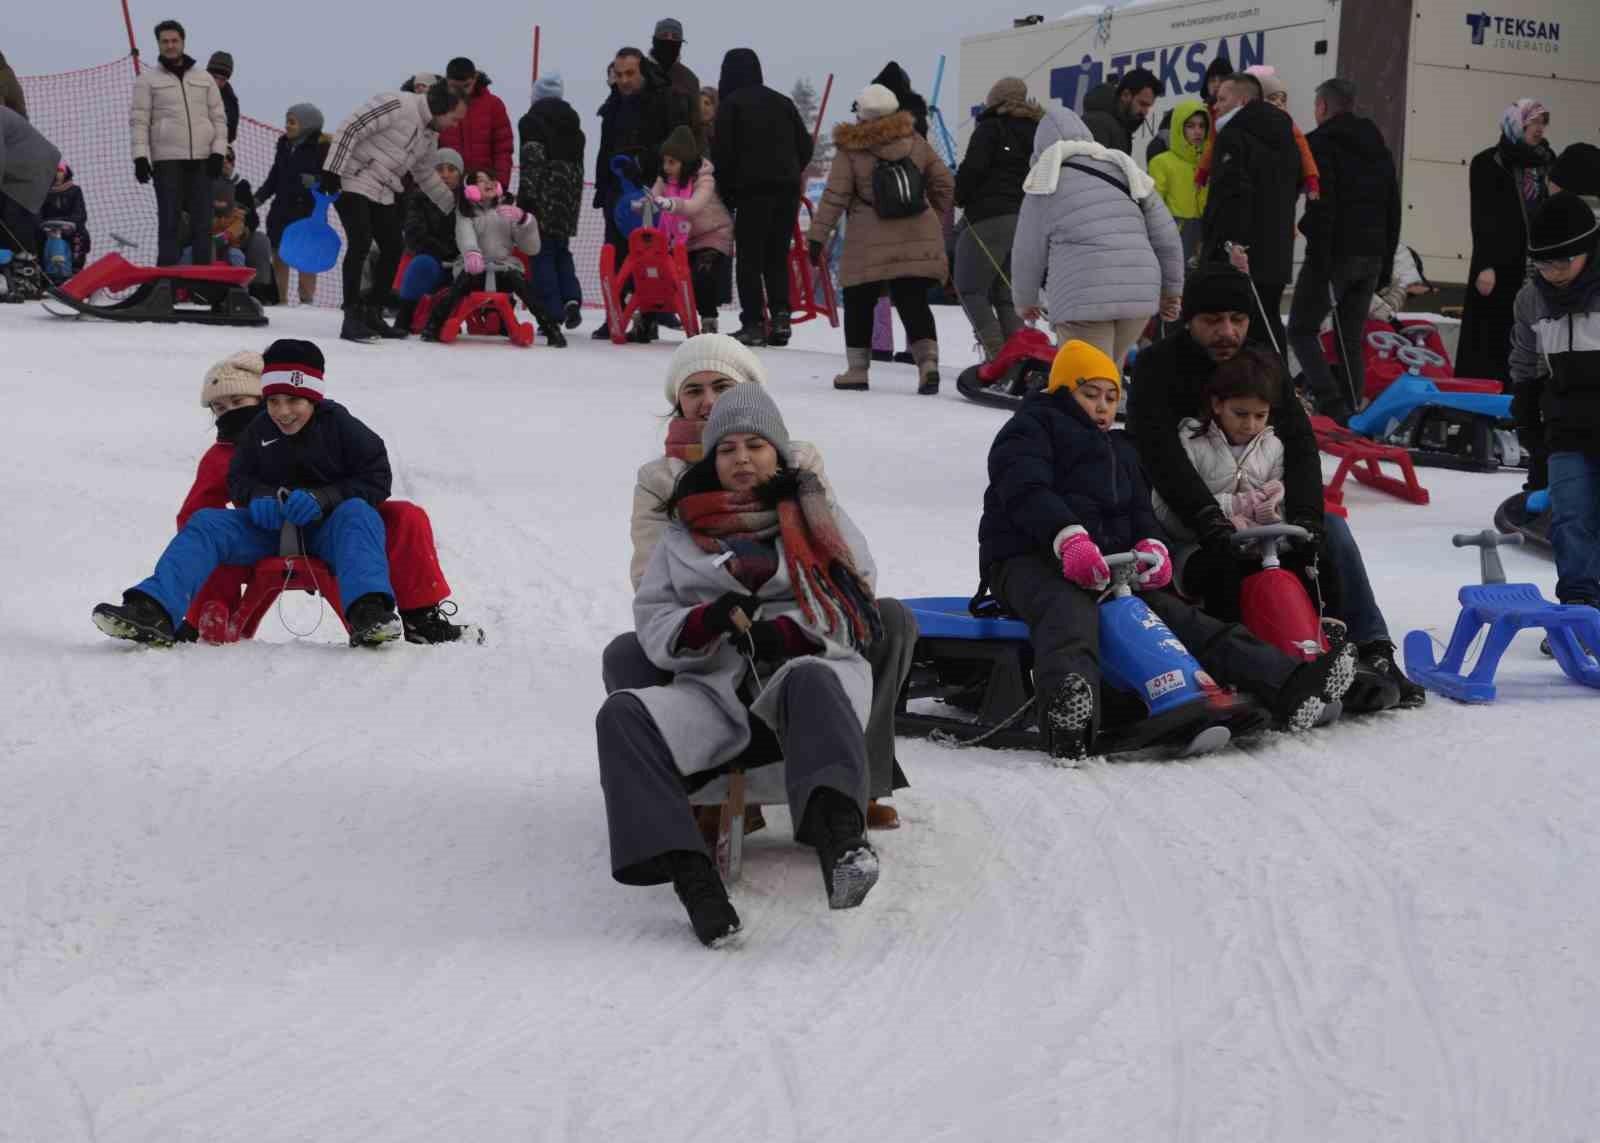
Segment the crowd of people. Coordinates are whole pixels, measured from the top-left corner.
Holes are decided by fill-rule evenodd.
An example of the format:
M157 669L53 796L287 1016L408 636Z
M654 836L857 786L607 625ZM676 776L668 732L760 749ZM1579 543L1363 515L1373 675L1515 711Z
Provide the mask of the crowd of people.
M1288 114L1288 81L1268 68L1208 70L1203 98L1176 103L1138 165L1132 145L1163 91L1158 77L1137 69L1088 93L1084 114L1034 101L1020 77L993 84L957 171L927 143L927 105L892 62L855 99L806 240L818 266L839 235L846 366L835 389L867 390L881 307L898 311L923 395L939 392L939 345L928 293L951 277L987 358L1028 323L1046 318L1058 341L1049 377L994 437L975 544L983 588L1030 628L1040 743L1068 763L1093 754L1106 717L1096 603L1111 582L1108 553L1138 552L1142 598L1208 671L1282 731L1305 733L1331 714L1419 708L1426 695L1404 675L1361 548L1342 517L1326 511L1309 405L1338 418L1354 412L1365 390L1356 332L1403 262L1397 164L1348 80L1328 78L1314 90L1314 128L1303 133ZM877 592L877 561L824 468L821 445L792 436L755 349L789 342L788 249L813 138L791 100L767 86L754 51L729 51L712 90L684 64L682 23L660 20L647 51L623 47L610 61L595 162L558 74L542 77L516 130L488 78L463 56L371 98L329 133L313 105L290 107L271 172L254 192L229 167L228 54L198 70L174 21L157 26L161 60L134 92L134 169L155 187L165 261L223 256L266 268L281 299L289 287L283 230L309 212L313 185L334 193L346 234L344 339L436 337L455 300L488 281L517 295L553 346L578 325L582 300L570 252L589 170L613 245L646 213L686 252L705 332L681 341L666 364L664 449L638 468L630 524L635 626L605 648L596 736L615 878L626 885L673 884L701 941L714 945L740 928L687 792L728 762L782 760L796 840L815 849L830 907L859 906L880 872L869 830L898 828L894 715L918 638L910 610ZM294 524L333 570L353 645L483 640L481 628L456 623L424 510L392 501L384 442L329 396L322 351L311 342L281 341L214 365L201 390L219 433L153 573L93 613L104 633L151 644L231 635L247 571ZM1600 223L1583 195L1600 191L1600 151L1578 144L1555 156L1542 104L1522 99L1506 111L1499 142L1471 164L1474 254L1460 369L1511 380L1519 426L1547 457L1560 600L1600 607ZM1327 650L1301 660L1259 640L1241 624L1242 530L1268 522L1296 525L1304 538L1284 559L1320 607ZM1343 377L1324 362L1319 338L1333 312ZM730 335L715 327L735 277L741 322ZM952 268L941 216L963 209ZM249 212L270 202L263 242L251 246ZM649 314L627 332L637 342L658 336ZM383 312L403 257L394 324Z

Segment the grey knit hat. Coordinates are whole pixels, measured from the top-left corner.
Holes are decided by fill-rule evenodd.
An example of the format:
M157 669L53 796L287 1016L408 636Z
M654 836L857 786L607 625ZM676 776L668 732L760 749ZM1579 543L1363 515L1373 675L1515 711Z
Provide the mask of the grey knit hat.
M436 168L443 165L451 165L459 172L465 173L465 166L462 156L458 150L451 148L438 148L433 157L432 165Z
M780 412L763 385L742 383L723 393L717 400L702 436L702 446L707 457L713 456L721 440L734 433L754 434L765 438L776 450L783 465L787 468L791 463L790 437Z
M305 102L292 105L288 108L288 114L294 115L299 124L301 133L300 138L319 136L324 126L324 117L322 111L312 103Z

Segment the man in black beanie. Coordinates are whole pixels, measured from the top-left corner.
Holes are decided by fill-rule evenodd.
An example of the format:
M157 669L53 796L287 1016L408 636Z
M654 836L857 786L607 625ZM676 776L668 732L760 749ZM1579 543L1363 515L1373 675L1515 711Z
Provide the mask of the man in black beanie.
M1538 458L1546 455L1551 514L1550 537L1558 572L1556 591L1560 603L1600 606L1600 266L1595 262L1600 241L1600 223L1584 200L1570 191L1553 195L1540 206L1529 223L1529 255L1537 273L1516 295L1509 362L1514 391L1513 412L1522 438ZM1530 465L1530 486L1539 488L1535 465Z
M1140 352L1134 368L1128 426L1153 490L1168 504L1201 545L1220 557L1230 546L1234 529L1182 446L1178 429L1182 419L1208 415L1204 393L1218 365L1234 357L1249 336L1255 306L1249 277L1226 263L1203 263L1185 284L1180 332ZM1306 414L1291 387L1286 385L1271 413L1271 423L1284 448L1284 521L1307 529L1324 553L1340 586L1337 617L1344 622L1360 656L1356 680L1345 698L1345 710L1354 713L1423 705L1426 692L1407 680L1394 661L1394 646L1375 599L1359 548L1344 519L1324 511L1321 468L1317 442Z
M1563 191L1568 191L1581 196L1600 197L1600 147L1584 142L1576 142L1569 145L1550 168L1548 176L1549 192L1553 195Z

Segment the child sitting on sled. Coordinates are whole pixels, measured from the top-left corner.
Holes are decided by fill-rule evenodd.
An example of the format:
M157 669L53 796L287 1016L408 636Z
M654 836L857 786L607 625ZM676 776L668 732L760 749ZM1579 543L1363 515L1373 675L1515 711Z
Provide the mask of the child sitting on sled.
M429 517L419 505L389 498L377 507L384 524L386 553L406 641L419 644L465 641L483 643L485 634L479 626L449 622L456 608L438 558ZM237 441L261 415L263 354L242 350L208 369L202 382L201 403L214 416L218 439L201 458L193 484L176 518L180 533L199 509L229 507L228 473ZM177 641L229 642L236 634L238 604L254 573L251 567L219 566L191 602L188 613L176 633Z
M1092 754L1099 718L1099 600L1112 578L1102 551L1148 553L1159 560L1137 576L1144 601L1212 675L1265 701L1279 726L1297 732L1313 726L1327 703L1340 699L1353 678L1353 648L1346 646L1304 664L1257 640L1239 625L1225 623L1194 608L1167 590L1173 571L1134 447L1113 424L1121 393L1120 372L1107 354L1082 341L1070 340L1058 351L1046 390L1030 396L997 436L988 456L989 483L980 524L980 569L1002 605L1029 624L1040 727L1053 756L1075 760Z
M336 575L352 645L377 646L402 637L384 550L384 526L376 507L390 496L391 473L384 441L342 406L327 399L323 354L312 342L279 339L263 353L262 392L267 402L267 416L253 419L238 440L229 465L228 488L236 509L208 508L197 511L163 552L152 575L123 593L122 605L100 603L91 614L95 625L108 636L166 646L176 641L176 629L202 585L220 565L251 566L279 551L282 525L300 526L308 553L325 561Z
M1181 420L1178 439L1224 515L1236 530L1283 523L1285 451L1269 419L1287 383L1279 356L1262 347L1247 343L1235 356L1218 367L1205 391L1206 417ZM1239 620L1241 580L1259 565L1259 557L1249 547L1235 555L1212 548L1179 553L1180 583L1186 596L1202 600L1205 611L1230 623ZM1332 594L1331 561L1318 571L1315 548L1295 545L1282 553L1282 564L1299 575L1313 601ZM1192 532L1158 494L1152 494L1156 516L1169 535L1187 545L1197 542Z
M494 272L494 289L519 297L534 318L536 326L551 347L560 348L568 345L560 326L531 288L514 253L519 250L531 258L540 251L539 227L533 215L510 199L494 176L485 170L470 171L457 192L456 239L461 255L454 284L444 297L434 301L422 339L437 340L446 320L466 295L486 288L488 271Z

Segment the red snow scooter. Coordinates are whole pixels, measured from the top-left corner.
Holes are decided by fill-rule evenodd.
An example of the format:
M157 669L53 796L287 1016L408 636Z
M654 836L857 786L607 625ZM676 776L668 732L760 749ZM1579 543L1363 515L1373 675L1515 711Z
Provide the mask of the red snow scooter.
M962 395L979 404L1015 410L1030 393L1045 389L1056 351L1049 334L1028 326L1012 335L994 360L972 366L962 372L957 379L957 389Z
M616 262L617 251L609 244L602 248L600 268L603 295L611 341L617 345L625 345L630 324L637 314L676 314L687 338L699 334L699 322L692 291L692 282L685 245L670 246L668 233L655 225L655 206L647 194L641 202L642 223L628 236L628 253L619 267ZM624 304L623 292L630 283L633 287L631 295Z
M48 298L70 307L70 312L56 311L45 302L46 311L65 317L89 316L121 321L181 322L234 326L263 326L269 323L260 303L246 291L255 274L253 268L224 265L147 267L134 265L117 253L107 254L61 284L47 288ZM99 292L117 293L132 290L126 298L95 304L90 299Z

